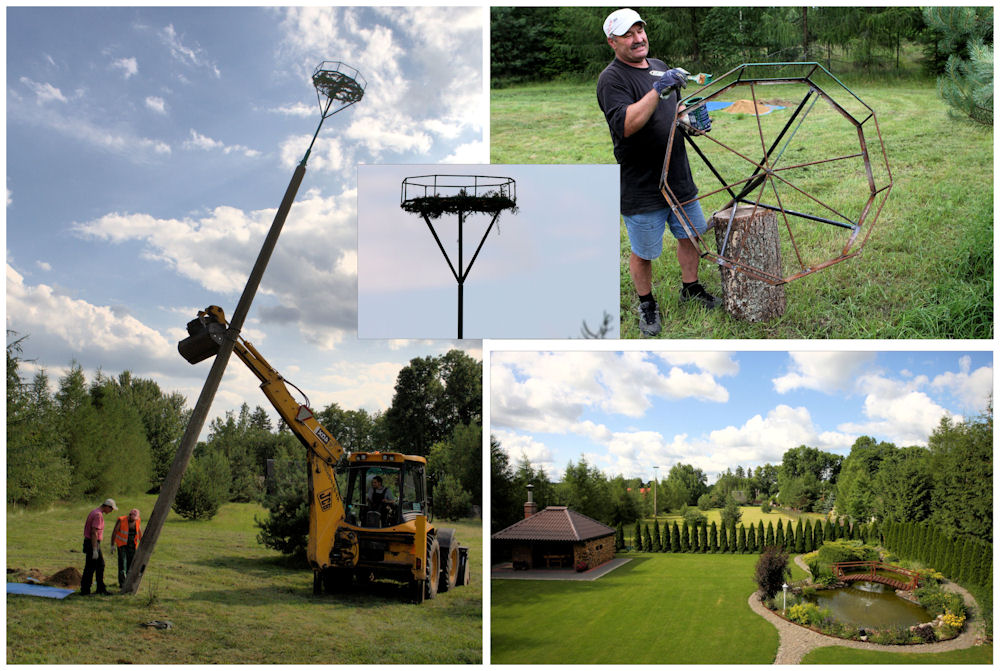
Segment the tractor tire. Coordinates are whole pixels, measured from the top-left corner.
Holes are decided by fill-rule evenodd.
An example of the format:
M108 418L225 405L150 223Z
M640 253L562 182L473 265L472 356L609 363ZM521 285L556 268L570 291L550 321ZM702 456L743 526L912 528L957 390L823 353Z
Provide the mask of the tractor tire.
M435 598L437 594L439 582L438 578L440 570L440 548L436 537L429 537L427 543L426 574L426 579L423 581L425 585L425 599L430 600Z
M455 531L451 529L438 529L438 536L442 566L441 568L438 591L444 593L455 587L458 579L459 563L459 544L455 538Z
M468 548L464 547L459 547L459 567L457 573L457 577L456 586L464 586L470 584L471 580L471 569L469 563L468 552Z

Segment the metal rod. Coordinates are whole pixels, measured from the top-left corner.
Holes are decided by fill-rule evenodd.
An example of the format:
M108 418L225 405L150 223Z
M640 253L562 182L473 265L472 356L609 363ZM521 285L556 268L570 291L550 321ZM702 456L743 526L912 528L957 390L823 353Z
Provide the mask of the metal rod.
M458 291L458 339L463 339L463 304L464 300L463 293L465 274L463 270L463 235L464 213L459 209L458 216L458 272L459 278Z
M424 219L447 263L456 280L459 280L460 276L456 271L433 226L425 213L421 213L423 218Z

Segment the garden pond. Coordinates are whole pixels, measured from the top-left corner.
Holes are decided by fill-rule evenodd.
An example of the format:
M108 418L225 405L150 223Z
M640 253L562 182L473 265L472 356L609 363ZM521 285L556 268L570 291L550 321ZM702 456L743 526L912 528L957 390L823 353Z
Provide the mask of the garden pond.
M931 621L933 617L921 606L898 596L893 589L880 583L858 582L846 587L818 591L806 598L822 609L828 609L835 620L862 628L878 630L899 627L906 627Z

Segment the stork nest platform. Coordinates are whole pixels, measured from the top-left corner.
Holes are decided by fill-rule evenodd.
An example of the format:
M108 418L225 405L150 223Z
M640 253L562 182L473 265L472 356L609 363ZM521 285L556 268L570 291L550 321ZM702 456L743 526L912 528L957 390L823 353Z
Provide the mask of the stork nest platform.
M432 219L436 219L445 214L454 214L474 212L491 214L495 215L505 210L509 210L513 213L517 212L516 202L507 195L496 193L477 196L464 193L453 195L439 195L415 197L402 201L400 206L403 210L413 213L418 213Z

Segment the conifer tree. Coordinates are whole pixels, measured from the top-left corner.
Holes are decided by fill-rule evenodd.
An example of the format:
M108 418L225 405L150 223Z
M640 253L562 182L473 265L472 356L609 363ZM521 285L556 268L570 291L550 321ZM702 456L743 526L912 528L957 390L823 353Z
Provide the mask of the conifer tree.
M677 522L675 521L672 526L671 541L671 551L675 553L681 552L681 534Z
M750 524L747 530L747 551L750 553L758 553L759 550L756 539L755 526L756 525Z
M832 541L837 538L836 533L834 526L829 518L825 521L824 532L824 539L827 540Z
M738 550L738 539L737 530L735 524L731 524L729 528L729 553L736 553Z
M977 9L970 7L928 7L923 9L925 22L942 36L937 45L939 51L948 57L945 67L945 73L937 79L938 94L951 108L950 113L986 125L993 125L993 53L991 21L993 16L977 16Z
M785 550L786 548L785 536L783 526L783 521L779 518L777 525L775 537L775 545Z
M772 521L769 520L766 533L765 542L765 547L771 547L775 546L775 537L773 525Z
M794 531L795 537L795 551L799 554L806 552L806 547L804 533L805 535L802 518L799 518Z
M719 544L718 529L716 523L713 521L711 524L710 532L709 536L710 540L710 552L715 553L719 553Z
M661 552L661 541L659 528L658 521L654 519L653 525L652 544L651 550L654 552Z
M724 525L719 528L719 552L724 553L728 552L729 546L729 542L727 530Z
M762 520L758 522L757 533L757 540L758 552L763 552L764 547L766 546L765 539L765 529Z
M682 522L681 535L681 551L686 553L690 551L690 533L688 524L686 520Z
M747 550L747 540L745 527L742 525L740 525L738 535L737 552L741 554L746 554Z
M704 523L698 526L699 544L699 550L702 554L708 552L707 526Z
M633 541L635 551L642 551L642 540L641 525L638 519L635 524L634 534Z
M672 535L670 529L670 522L665 520L661 540L662 552L672 552Z
M618 551L623 550L625 546L624 537L623 525L620 521L616 526L615 541L615 550Z
M648 524L644 526L643 541L643 545L644 551L648 552L653 551L652 541L650 532Z

